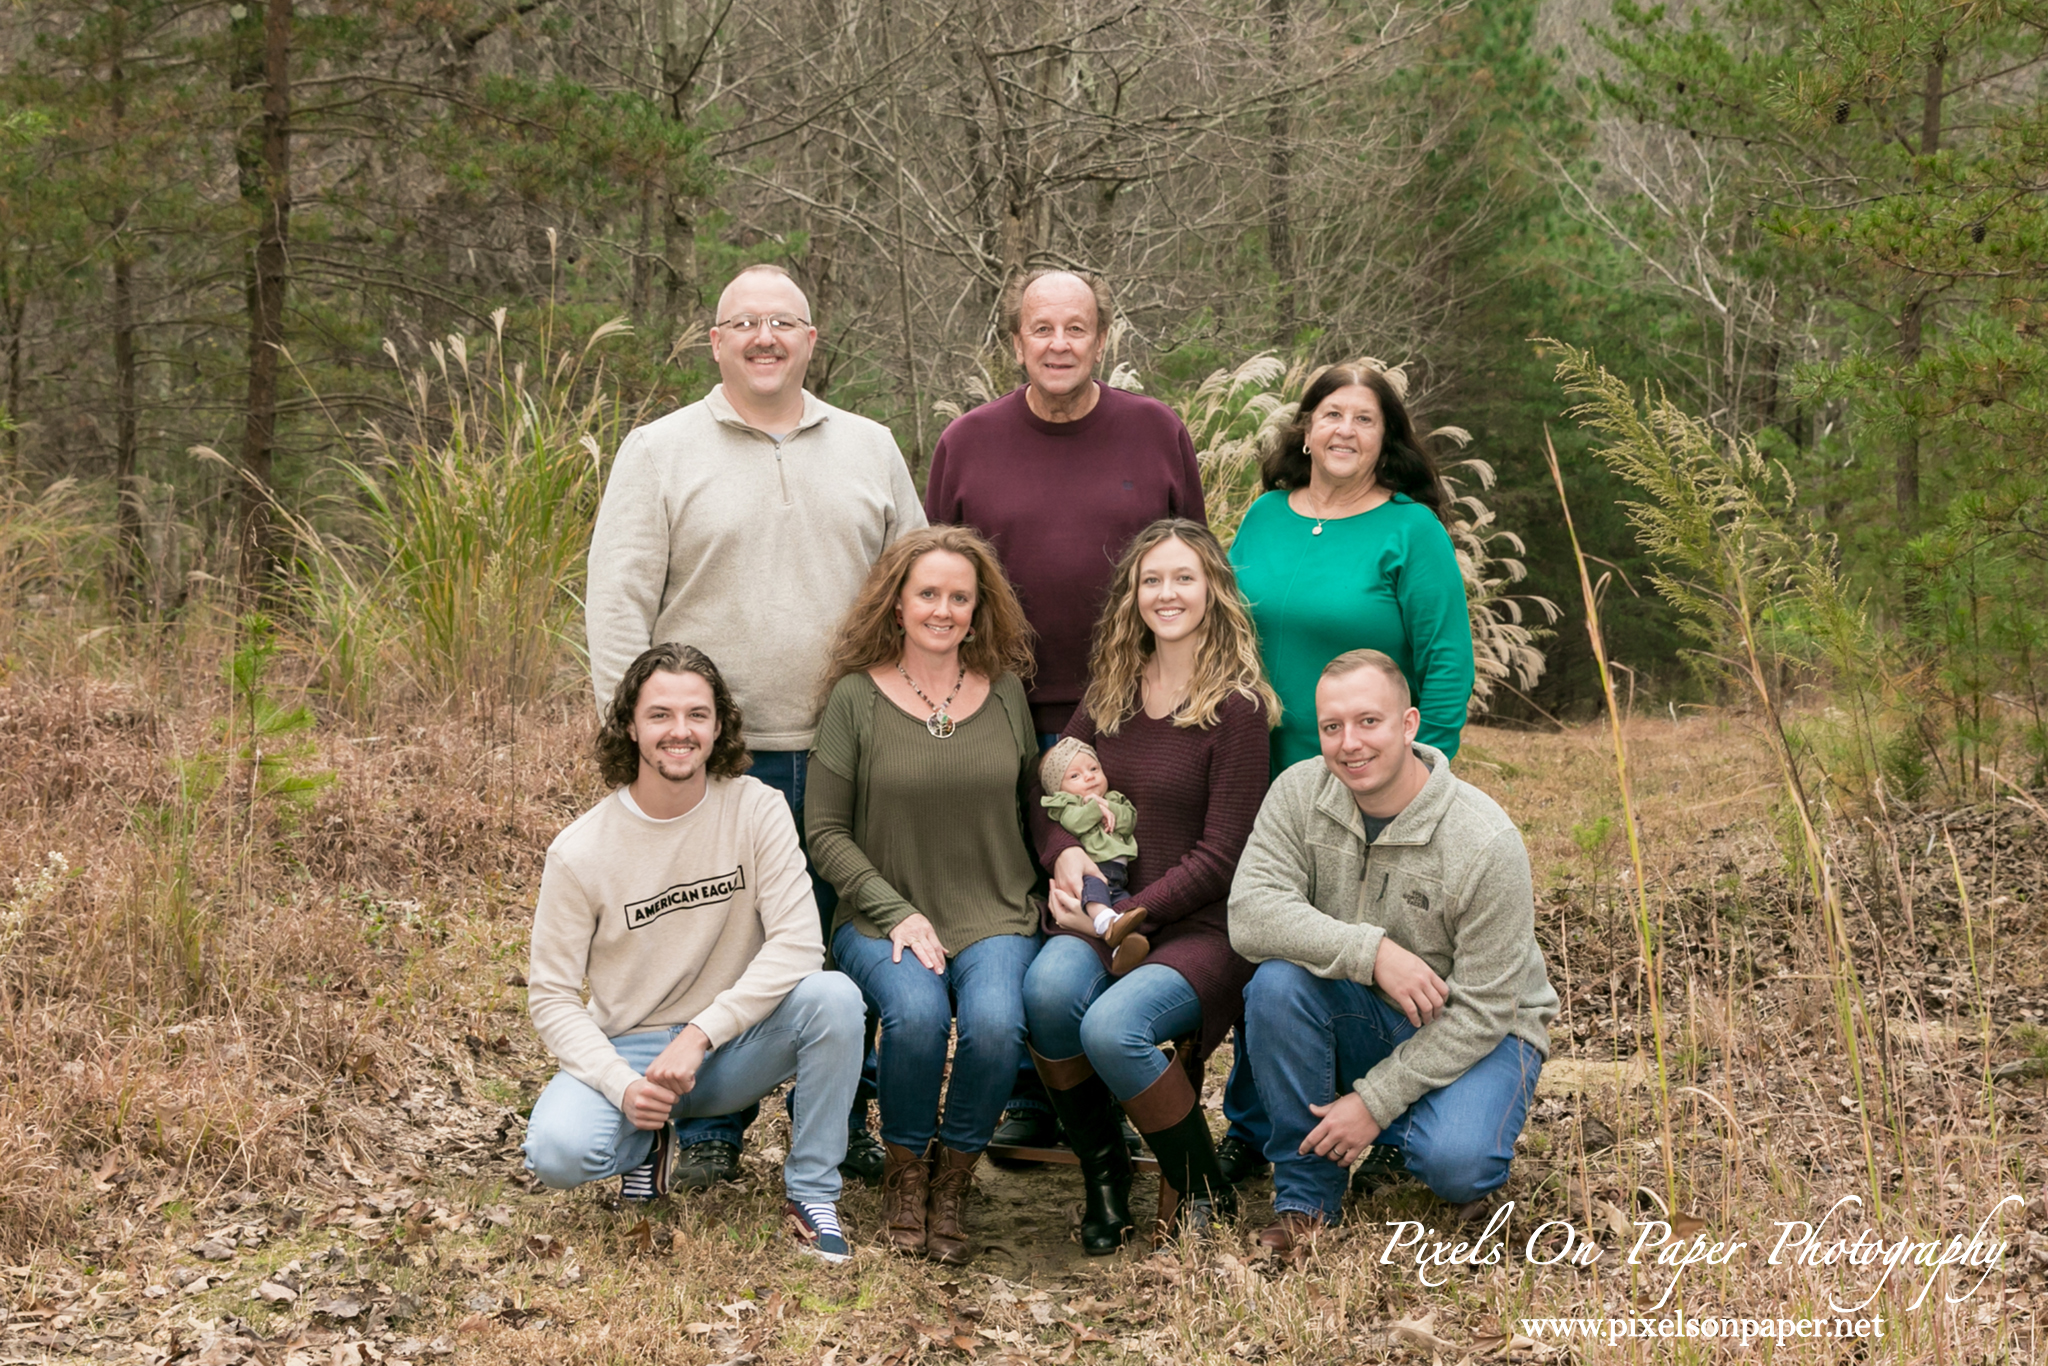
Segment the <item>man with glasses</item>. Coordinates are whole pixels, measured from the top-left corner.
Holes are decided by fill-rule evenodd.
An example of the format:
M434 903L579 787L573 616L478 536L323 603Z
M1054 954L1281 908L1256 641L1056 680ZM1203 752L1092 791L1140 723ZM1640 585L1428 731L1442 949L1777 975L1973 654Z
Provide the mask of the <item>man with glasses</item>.
M744 715L752 775L782 791L802 829L804 766L818 716L817 688L834 633L874 562L896 537L926 522L905 462L888 428L823 402L802 387L817 335L806 296L785 270L765 263L742 269L721 294L709 342L722 379L705 398L630 432L617 453L594 529L588 568L586 624L594 697L609 700L630 663L653 644L686 640L714 654ZM737 1175L741 1136L750 1112L679 1124L674 1185L703 1187ZM865 1102L851 1129L846 1171L878 1181L883 1154L865 1125ZM824 916L833 913L832 889L813 878Z

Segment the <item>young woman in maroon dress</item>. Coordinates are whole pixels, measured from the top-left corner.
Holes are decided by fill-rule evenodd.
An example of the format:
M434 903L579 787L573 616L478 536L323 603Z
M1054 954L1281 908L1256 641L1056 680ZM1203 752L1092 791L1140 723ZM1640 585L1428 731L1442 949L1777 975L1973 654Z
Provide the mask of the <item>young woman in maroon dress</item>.
M1269 732L1279 705L1264 679L1249 616L1224 552L1208 528L1187 519L1165 519L1140 532L1120 561L1094 638L1088 692L1063 733L1093 745L1109 782L1135 804L1138 848L1112 934L1142 933L1151 947L1141 963L1121 977L1111 974L1112 946L1094 932L1094 916L1081 902L1082 877L1096 870L1074 837L1045 818L1033 799L1041 857L1053 874L1045 945L1025 977L1025 1011L1033 1056L1082 1168L1086 1198L1082 1245L1091 1256L1112 1253L1132 1230L1127 1200L1133 1171L1115 1119L1119 1100L1158 1158L1162 1175L1158 1236L1197 1232L1235 1212L1198 1099L1199 1066L1242 1014L1242 990L1253 969L1229 947L1225 907L1232 877L1268 785ZM1170 1066L1157 1045L1192 1036L1194 1054Z

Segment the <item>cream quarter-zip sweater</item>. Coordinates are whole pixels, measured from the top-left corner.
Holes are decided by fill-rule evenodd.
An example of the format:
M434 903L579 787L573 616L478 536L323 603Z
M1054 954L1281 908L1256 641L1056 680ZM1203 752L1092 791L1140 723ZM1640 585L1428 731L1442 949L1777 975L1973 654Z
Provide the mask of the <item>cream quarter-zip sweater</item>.
M821 679L834 633L880 553L898 536L927 523L908 470L888 428L804 394L803 418L780 442L744 423L717 385L705 399L636 429L623 441L612 468L591 539L586 596L586 631L596 705L603 712L630 662L655 642L680 642L700 648L717 664L744 713L746 745L755 750L801 750L813 743Z
M1453 1083L1512 1032L1548 1058L1548 1024L1560 1008L1534 931L1533 886L1528 856L1519 831L1497 802L1454 775L1441 751L1417 742L1412 749L1431 770L1423 789L1370 843L1356 801L1320 757L1295 763L1274 779L1238 866L1229 899L1229 933L1236 952L1255 963L1284 959L1320 977L1368 984L1385 999L1372 974L1380 942L1388 937L1426 962L1450 987L1444 1013L1397 1046L1388 1057L1350 1084L1384 1130L1422 1095Z
M562 831L548 850L536 911L528 972L529 1012L542 1040L567 1072L622 1108L625 1089L640 1076L614 1049L610 1037L695 1022L718 1048L768 1016L801 979L822 968L824 951L816 906L790 809L780 794L755 778L710 779L704 799L681 818L657 822L629 808L616 791ZM580 990L587 979L590 995L586 1006Z

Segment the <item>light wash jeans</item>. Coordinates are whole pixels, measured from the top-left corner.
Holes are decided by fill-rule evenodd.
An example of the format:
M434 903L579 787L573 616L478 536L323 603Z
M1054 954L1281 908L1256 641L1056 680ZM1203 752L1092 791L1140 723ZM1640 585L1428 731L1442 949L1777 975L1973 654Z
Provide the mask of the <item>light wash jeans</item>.
M1245 992L1246 1017L1243 1035L1257 1088L1272 1127L1264 1152L1273 1163L1274 1209L1320 1215L1333 1222L1339 1216L1348 1181L1347 1168L1320 1156L1299 1154L1299 1146L1318 1122L1307 1106L1331 1102L1418 1030L1363 983L1325 980L1290 962L1261 963ZM1537 1049L1511 1034L1451 1084L1421 1096L1374 1140L1403 1150L1406 1168L1445 1201L1462 1204L1504 1185L1543 1062Z
M837 1166L846 1153L848 1112L860 1074L864 1012L859 989L842 973L825 971L803 978L769 1016L706 1056L693 1089L678 1100L672 1118L728 1114L753 1103L793 1076L805 1103L793 1117L791 1143L784 1169L785 1190L792 1200L836 1202L842 1185ZM656 1132L636 1128L604 1095L566 1073L558 1073L543 1091L530 1116L524 1149L528 1166L544 1185L560 1190L630 1171L648 1160ZM628 1064L643 1072L681 1030L679 1026L620 1035L611 1041Z
M909 950L893 963L894 945L886 938L870 939L849 923L840 927L833 941L835 963L856 982L881 1019L877 1088L883 1140L922 1153L936 1129L944 1146L963 1153L979 1153L986 1147L1008 1098L1024 1048L1023 980L1038 947L1038 937L1006 934L985 937L948 958L944 975L932 973ZM937 1114L951 1025L957 1017L958 1034L942 1125Z
M801 844L805 825L803 809L808 756L806 751L751 750L752 763L748 773L778 791L790 806ZM744 1132L756 1119L759 1107L750 1105L733 1114L705 1114L677 1122L677 1145L684 1148L705 1141L723 1141L738 1149L744 1145ZM810 868L806 849L807 866L820 912L824 935L828 941L836 902L836 891Z
M1162 964L1144 963L1121 979L1111 977L1090 945L1074 936L1050 936L1024 979L1024 1006L1030 1041L1042 1057L1057 1059L1083 1054L1119 1101L1132 1098L1150 1086L1170 1065L1157 1046L1201 1028L1201 1006L1193 988L1179 972Z

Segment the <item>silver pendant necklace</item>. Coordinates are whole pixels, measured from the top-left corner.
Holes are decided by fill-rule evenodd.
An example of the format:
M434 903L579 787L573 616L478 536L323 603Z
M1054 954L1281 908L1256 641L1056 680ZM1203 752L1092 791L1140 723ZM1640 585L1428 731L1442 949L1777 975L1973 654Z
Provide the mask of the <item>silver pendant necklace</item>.
M956 723L949 713L950 705L957 695L964 680L965 666L961 665L952 690L943 703L934 703L918 686L899 660L896 666L899 673L918 698L927 706L933 709L925 721L926 729L935 738L943 739L950 737L956 729Z

